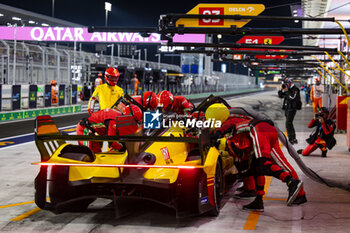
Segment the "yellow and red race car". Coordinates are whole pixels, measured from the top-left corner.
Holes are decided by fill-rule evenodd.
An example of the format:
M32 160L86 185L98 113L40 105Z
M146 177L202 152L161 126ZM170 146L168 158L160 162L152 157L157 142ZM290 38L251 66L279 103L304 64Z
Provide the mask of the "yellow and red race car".
M35 180L35 202L38 207L58 213L68 211L84 211L97 198L108 198L115 201L119 198L141 199L150 200L174 208L178 217L208 213L215 215L219 214L221 202L224 192L225 175L231 174L233 166L233 158L220 152L214 147L210 147L209 128L196 129L198 137L188 137L186 131L194 129L182 128L174 124L170 127L157 129L145 134L143 129L137 135L117 136L91 136L61 135L58 129L50 116L40 116L36 118L35 139L36 143L41 155L41 161L33 164L40 164L40 170ZM126 150L112 153L108 152L94 153L88 147L76 145L69 142L78 140L103 141L117 141L124 143Z

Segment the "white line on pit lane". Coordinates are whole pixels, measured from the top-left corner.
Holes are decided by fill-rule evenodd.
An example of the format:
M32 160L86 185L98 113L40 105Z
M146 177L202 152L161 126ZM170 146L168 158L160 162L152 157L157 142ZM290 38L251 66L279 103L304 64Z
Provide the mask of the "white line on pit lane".
M21 146L27 144L35 142L33 141L35 140L31 141L30 141L18 144L8 145L4 147L0 148L0 151L4 149L8 149L10 147L14 147ZM17 136L4 138L0 139L0 140L4 140L16 138L24 136L27 136L35 133L27 133L29 134L25 134ZM76 125L71 125L73 126L68 126L59 128L59 130L70 129L68 128L76 127ZM76 133L74 132L69 132L71 133L67 133L69 134Z

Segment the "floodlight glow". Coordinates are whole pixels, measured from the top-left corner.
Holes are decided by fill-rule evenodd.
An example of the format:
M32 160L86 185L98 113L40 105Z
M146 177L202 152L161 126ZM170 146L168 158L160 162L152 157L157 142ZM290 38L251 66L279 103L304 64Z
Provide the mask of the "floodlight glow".
M48 27L50 25L45 23L44 23L40 24L45 27Z
M12 20L19 21L22 19L18 17L12 17Z
M0 17L4 16L4 14L0 13Z
M29 24L35 24L35 21L29 20L31 21L28 21Z
M112 4L108 2L105 2L105 10L107 11L111 11L112 7Z

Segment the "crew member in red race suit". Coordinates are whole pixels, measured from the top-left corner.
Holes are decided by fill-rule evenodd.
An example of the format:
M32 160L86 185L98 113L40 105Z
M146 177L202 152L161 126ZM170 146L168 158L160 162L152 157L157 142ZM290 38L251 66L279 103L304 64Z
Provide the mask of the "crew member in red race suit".
M255 154L255 159L253 160L252 167L255 177L256 199L251 203L243 207L245 209L263 211L263 205L262 196L264 195L265 175L270 175L281 180L283 182L287 183L289 190L289 196L287 202L288 205L297 204L301 204L306 202L305 192L302 188L302 183L298 178L296 173L283 154L279 146L278 133L272 122L264 121L257 121L245 116L236 115L230 117L222 126L222 127L215 131L214 138L219 138L228 133L242 137L246 136L248 134L240 134L244 132L248 132L252 140ZM245 182L252 182L252 178L248 178ZM252 183L245 186L253 187Z
M76 135L100 135L115 136L117 133L117 118L126 115L132 115L135 121L135 124L132 124L126 127L122 127L120 131L118 127L118 134L121 135L134 134L139 128L138 124L142 119L142 112L140 108L135 105L131 105L126 107L123 113L117 110L108 108L93 113L87 118L83 118L78 124L76 130ZM101 152L101 146L99 142L93 141L79 141L79 145L84 145L89 147L93 152L97 153ZM116 141L109 144L110 151L118 151L122 149L123 145ZM130 114L130 107L132 110L132 114Z
M132 96L132 98L136 101L141 105L142 105L145 110L155 110L158 106L158 98L156 94L154 92L150 91L145 91L142 96Z
M329 110L325 107L321 107L319 112L315 116L315 118L311 120L307 127L311 128L316 127L316 132L310 136L310 138L306 141L310 144L303 150L298 150L298 153L307 156L309 155L319 147L322 152L322 157L326 157L327 152L327 148L332 149L336 143L333 135L336 127L334 121L328 118L329 114Z
M190 115L194 107L192 103L184 97L182 96L173 96L172 92L166 91L161 91L158 95L159 103L162 107L163 105L163 110L166 112L172 112L176 113L180 115Z

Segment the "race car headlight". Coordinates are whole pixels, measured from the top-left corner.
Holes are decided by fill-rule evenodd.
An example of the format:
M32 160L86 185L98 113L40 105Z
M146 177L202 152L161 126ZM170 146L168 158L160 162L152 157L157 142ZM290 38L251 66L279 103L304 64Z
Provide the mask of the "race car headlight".
M138 164L146 164L151 165L149 164L154 164L156 160L156 156L154 154L145 152L142 152L140 155L140 159Z

